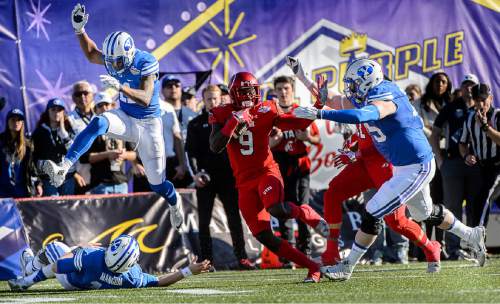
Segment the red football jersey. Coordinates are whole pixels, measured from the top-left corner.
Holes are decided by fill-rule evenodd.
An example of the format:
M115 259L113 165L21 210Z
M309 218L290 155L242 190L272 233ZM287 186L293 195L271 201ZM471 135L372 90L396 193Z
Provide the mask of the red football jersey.
M363 156L368 156L374 154L380 154L380 153L376 148L371 137L369 132L367 128L364 124L357 124L357 132L358 150L363 158Z
M296 138L296 130L304 131L308 129L306 128L300 129L296 128L289 130L283 130L283 138L278 145L277 145L271 150L281 152L286 152L291 155L306 155L308 152L308 146L302 141ZM310 134L314 136L319 134L319 130L315 123L311 123L309 130ZM288 113L293 114L295 108L299 107L297 104L293 104L290 112Z
M279 172L279 168L272 156L269 146L269 136L274 124L281 129L287 130L293 128L306 128L311 122L310 120L300 119L288 114L283 114L274 101L264 101L250 109L250 113L253 117L252 122L248 127L246 131L237 138L231 138L227 146L228 154L237 185L241 185L245 183L253 180L265 173L270 171ZM209 121L212 124L219 124L224 125L231 116L232 112L236 110L232 104L228 104L212 109Z

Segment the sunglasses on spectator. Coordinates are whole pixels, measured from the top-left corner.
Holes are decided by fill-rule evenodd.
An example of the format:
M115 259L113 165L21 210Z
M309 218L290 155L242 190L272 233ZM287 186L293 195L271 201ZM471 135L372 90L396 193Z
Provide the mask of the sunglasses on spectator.
M86 96L91 92L87 91L76 91L78 92L74 92L73 95L75 97L80 97L82 94Z

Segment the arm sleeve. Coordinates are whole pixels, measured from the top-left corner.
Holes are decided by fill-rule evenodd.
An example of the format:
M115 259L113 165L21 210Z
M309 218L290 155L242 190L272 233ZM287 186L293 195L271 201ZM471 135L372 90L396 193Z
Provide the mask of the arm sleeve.
M159 73L159 64L158 62L152 55L148 54L148 55L144 57L143 61L141 63L141 76L147 76L153 74Z
M308 127L313 121L312 120L295 117L293 114L282 114L277 117L276 124L275 124L279 129L284 130L304 129Z
M321 118L324 119L338 122L343 123L355 124L370 121L379 120L380 116L378 109L375 105L369 105L359 109L335 110L321 110Z

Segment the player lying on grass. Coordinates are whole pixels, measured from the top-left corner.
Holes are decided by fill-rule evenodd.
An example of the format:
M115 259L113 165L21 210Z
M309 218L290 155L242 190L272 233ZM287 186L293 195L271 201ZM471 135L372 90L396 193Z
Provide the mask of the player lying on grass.
M23 271L23 277L8 281L11 290L23 291L35 284L51 278L56 278L64 289L69 290L108 289L154 287L165 287L177 282L191 275L196 275L209 270L211 264L206 260L200 263L194 263L196 259L193 259L192 264L175 272L166 274L159 277L143 272L138 263L140 251L137 241L129 235L122 235L112 241L107 249L92 245L87 247L76 247L71 250L68 246L60 242L51 242L34 256L31 250L25 250L21 256L21 264Z
M380 231L383 217L405 204L415 220L429 223L458 236L471 248L481 266L485 263L486 248L484 242L485 228L481 226L472 228L465 225L457 219L442 205L433 204L430 194L429 184L435 173L435 162L431 147L424 134L422 121L409 101L405 93L395 84L384 79L381 67L376 61L363 58L354 60L348 65L344 79L346 96L357 109L337 110L320 110L315 107L300 107L295 110L295 115L300 118L315 119L323 119L352 124L366 123L376 148L394 167L393 176L380 187L375 195L366 205L366 212L362 216L362 224L356 235L352 249L348 257L337 265L326 268L325 276L333 280L346 280L350 278L355 266L375 240ZM326 100L326 96L320 96L320 100Z

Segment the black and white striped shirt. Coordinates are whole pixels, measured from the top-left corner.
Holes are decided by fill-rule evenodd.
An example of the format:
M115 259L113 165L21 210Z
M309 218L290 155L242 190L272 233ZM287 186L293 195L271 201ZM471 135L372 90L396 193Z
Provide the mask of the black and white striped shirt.
M460 142L464 144L470 144L474 154L478 159L483 161L496 160L500 158L500 146L496 145L486 134L485 132L481 130L481 124L476 121L476 110L470 110L463 126L463 130ZM491 107L487 114L489 125L495 129L500 131L500 109Z

